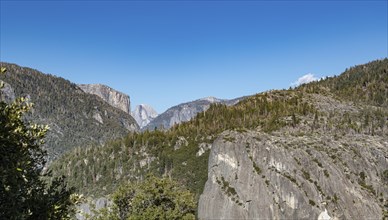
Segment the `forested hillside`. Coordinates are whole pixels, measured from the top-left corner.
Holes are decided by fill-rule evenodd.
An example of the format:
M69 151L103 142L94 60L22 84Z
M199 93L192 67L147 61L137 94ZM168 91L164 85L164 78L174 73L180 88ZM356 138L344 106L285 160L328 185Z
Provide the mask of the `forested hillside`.
M197 195L201 194L205 183L207 179L209 151L219 134L227 130L232 130L241 133L251 130L255 130L278 136L288 135L295 136L306 136L324 134L340 140L343 135L377 135L386 138L388 130L387 126L388 112L387 108L381 107L385 102L378 101L382 91L386 92L386 72L388 63L388 59L381 61L377 61L364 65L352 68L339 76L289 90L263 92L248 98L233 106L214 104L206 111L197 115L194 119L176 126L167 131L156 131L140 133L130 133L125 138L116 140L97 147L93 146L86 148L79 147L58 160L53 164L52 169L59 174L69 176L70 184L78 188L80 192L90 195L97 196L109 194L119 185L129 180L135 181L142 179L145 173L152 172L158 175L166 175L176 179L187 186L191 191ZM357 100L355 95L348 96L352 88L357 89L360 84L359 77L365 78L366 72L358 72L354 70L368 69L375 80L368 81L367 91L372 95ZM234 137L224 136L225 141L234 142Z
M118 138L123 136L129 132L138 129L137 125L133 118L124 112L112 107L97 96L85 93L73 83L62 78L51 75L44 74L36 70L19 66L14 64L5 63L1 63L1 67L7 68L7 73L1 76L0 79L4 81L8 84L8 91L2 90L2 97L6 99L11 99L15 97L27 97L34 105L32 112L28 117L38 124L48 125L50 129L45 139L46 143L45 146L48 151L50 157L54 158L71 149L78 146L83 147L93 144L98 145L110 139Z
M345 100L377 106L388 107L388 64L387 59L374 61L363 65L354 66L348 69L341 75L327 78L318 82L311 83L301 86L301 89L305 89L309 92L324 94L328 91L337 97Z
M111 142L101 147L77 148L54 163L52 167L56 171L71 177L72 184L84 192L100 194L109 193L119 184L126 180L141 179L145 172L152 171L160 175L170 175L185 183L194 193L200 193L206 180L208 151L212 142L220 132L230 129L234 129L242 131L260 126L266 131L272 131L285 126L293 126L299 122L295 115L306 116L315 112L314 108L302 100L297 92L290 92L288 97L286 90L269 94L260 94L244 101L235 106L229 107L222 105L212 105L209 110L200 114L191 121L176 126L167 131L146 131L142 133L129 134L124 139ZM291 118L294 114L294 120L286 120ZM102 191L99 189L107 189Z

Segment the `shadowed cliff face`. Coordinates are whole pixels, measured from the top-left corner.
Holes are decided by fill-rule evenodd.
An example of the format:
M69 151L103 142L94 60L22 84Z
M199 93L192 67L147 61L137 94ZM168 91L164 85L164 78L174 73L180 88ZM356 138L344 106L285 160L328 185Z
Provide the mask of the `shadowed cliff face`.
M127 113L129 114L131 113L130 106L130 98L129 96L125 94L115 90L105 85L99 84L79 84L81 85L77 85L85 92L91 94L97 95L112 106L122 110Z
M388 193L387 180L384 180L384 173L388 168L388 140L379 136L357 135L347 135L337 139L330 135L320 134L315 134L300 136L290 134L272 135L256 131L250 131L242 133L225 131L214 143L209 157L208 174L208 180L199 201L198 217L202 219L315 219L326 214L335 219L382 219L383 207L383 201L387 199Z

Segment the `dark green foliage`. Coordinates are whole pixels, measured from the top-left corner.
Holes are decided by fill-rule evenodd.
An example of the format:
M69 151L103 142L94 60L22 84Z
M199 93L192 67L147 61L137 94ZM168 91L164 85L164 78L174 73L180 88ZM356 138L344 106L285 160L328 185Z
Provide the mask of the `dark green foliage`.
M65 175L70 176L69 184L76 187L80 192L88 194L101 195L111 193L121 183L130 180L136 180L136 177L144 176L148 172L153 172L156 176L168 175L173 177L188 187L191 191L197 195L201 193L207 177L207 169L208 151L199 157L195 156L198 150L198 142L189 138L187 146L182 146L179 150L174 150L173 146L177 140L176 136L168 132L155 131L147 132L137 134L131 133L124 138L115 141L111 141L100 147L89 147L83 148L79 147L53 163L51 166L53 170L56 170L58 175ZM149 157L157 157L157 159L143 167L139 165L139 160L147 160L146 157L137 153L142 149L146 149Z
M337 204L339 199L336 193L335 193L332 199L333 203Z
M229 182L225 180L223 176L221 176L221 179L218 179L217 177L216 181L221 187L221 189L225 192L228 197L231 197L232 201L236 202L237 204L239 203L239 199L236 191L235 188L231 186Z
M23 116L33 105L21 97L10 104L0 101L0 219L66 219L70 217L72 204L70 197L72 190L67 189L62 178L54 178L49 184L44 180L50 177L50 173L42 174L42 170L45 164L45 159L46 153L41 146L43 142L42 140L48 127L35 125L23 120Z
M376 195L376 193L372 185L368 185L366 182L367 175L366 177L365 171L364 173L363 171L359 173L359 177L358 182L361 187L373 194Z
M380 198L380 201L383 207L382 210L382 217L383 215L382 219L384 220L388 218L388 199ZM383 196L382 192L381 194L380 192L380 196Z
M322 190L321 186L319 185L317 181L314 181L314 184L319 192L324 196L325 196L325 194Z
M338 113L330 112L326 120L318 111L315 115L312 127L313 130L322 126L322 123L325 128L333 127L342 132L346 132L353 131L357 133L361 133L375 135L387 134L386 128L388 125L387 121L388 117L388 59L374 61L366 64L353 67L347 70L339 76L329 77L320 81L302 85L295 89L310 94L317 94L325 96L332 97L341 101L352 102L361 109L357 115L350 112L345 112L339 117ZM336 139L340 138L340 134L335 134Z
M313 106L302 100L302 94L291 91L274 91L270 93L264 93L255 95L239 102L237 105L229 107L217 104L212 105L205 113L201 113L194 119L185 125L189 128L198 125L201 130L207 134L216 134L229 129L239 129L243 128L252 129L259 127L261 127L268 132L276 130L287 125L294 125L298 122L296 120L290 122L283 119L286 117L292 117L292 115L307 115L315 110Z
M328 177L330 176L327 170L325 168L324 172L324 174L327 178Z
M258 165L253 161L253 166L255 171L259 176L262 172L262 171Z
M316 163L317 163L318 166L322 168L323 167L321 163L322 162L318 162L320 161L316 158L315 158L312 160Z
M328 90L333 93L338 97L340 97L345 100L353 101L358 103L362 102L378 106L388 106L388 59L374 61L363 65L359 65L346 70L345 72L338 76L330 77L320 81L303 85L298 89L309 92L316 93L325 94Z
M226 136L226 137L223 138L225 142L234 142L235 140L235 138Z
M62 78L49 75L43 74L36 70L28 68L24 68L13 64L1 63L1 66L7 68L7 73L2 76L0 74L0 79L11 85L14 90L16 96L21 97L30 96L30 101L35 104L33 109L30 113L26 115L28 119L40 124L49 124L51 128L48 132L45 139L48 153L50 157L55 157L77 146L83 146L92 142L99 143L112 139L124 136L129 131L125 128L124 123L135 124L134 119L126 113L111 106L102 100L97 96L85 93L74 84ZM98 122L94 118L98 113L103 120L103 124Z
M119 187L113 194L113 206L112 211L108 214L104 214L107 219L120 219L124 220L129 219L161 219L159 220L168 219L195 219L195 209L196 205L193 194L184 189L175 182L167 178L160 179L150 174L145 180L137 183L129 183Z
M384 182L388 183L388 170L384 170L382 177L383 181L386 181Z
M312 182L311 178L310 177L310 173L304 169L302 169L302 174L305 179L311 182Z
M363 181L365 181L366 177L365 173L363 171L359 173L360 179Z
M297 186L298 184L298 183L296 179L288 173L283 173L282 175L288 179L292 182L296 184Z
M295 157L294 158L294 159L299 166L301 166L301 163L299 159Z

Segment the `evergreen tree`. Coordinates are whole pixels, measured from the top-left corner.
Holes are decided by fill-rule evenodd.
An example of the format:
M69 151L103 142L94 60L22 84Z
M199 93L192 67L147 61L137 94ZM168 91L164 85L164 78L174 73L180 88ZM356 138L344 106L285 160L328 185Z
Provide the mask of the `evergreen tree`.
M40 126L23 121L23 116L33 105L23 98L19 98L10 104L0 101L0 219L64 219L69 218L72 210L70 196L72 190L67 190L62 178L56 178L51 183L47 183L45 179L50 176L50 172L43 173L46 153L42 148L43 138L48 128L47 126ZM6 71L1 67L1 74Z

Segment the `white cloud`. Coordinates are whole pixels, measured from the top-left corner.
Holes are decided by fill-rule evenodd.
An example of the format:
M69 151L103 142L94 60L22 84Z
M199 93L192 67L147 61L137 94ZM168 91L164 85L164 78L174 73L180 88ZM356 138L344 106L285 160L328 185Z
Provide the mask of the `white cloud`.
M312 73L309 73L301 77L296 81L291 84L293 86L298 86L302 84L305 84L310 82L319 80L320 78L315 77Z

